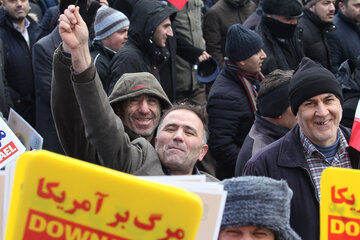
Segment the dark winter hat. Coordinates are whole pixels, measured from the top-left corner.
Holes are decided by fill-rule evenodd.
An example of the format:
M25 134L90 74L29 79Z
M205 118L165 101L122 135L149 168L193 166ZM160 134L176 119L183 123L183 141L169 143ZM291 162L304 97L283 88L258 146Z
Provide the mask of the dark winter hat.
M213 57L212 57L207 60L202 62L197 61L195 65L194 66L196 78L202 83L210 83L214 81L215 81L216 78L220 71L220 68L215 58Z
M302 0L303 5L308 8L309 8L315 4L319 1L321 0Z
M221 225L221 230L229 227L256 226L266 228L274 231L277 240L297 240L301 239L292 229L290 226L290 202L293 194L285 180L275 180L267 177L249 176L236 177L238 178L227 179L222 181L224 188L227 192L227 197Z
M146 72L140 72L136 73L124 73L116 83L110 96L109 97L109 101L112 107L113 107L119 103L134 97L140 96L144 94L150 95L156 97L160 102L163 108L164 109L168 108L172 105L163 89L160 84L158 80L150 73Z
M129 26L130 23L127 17L122 13L110 7L106 6L103 6L98 9L95 19L94 27L95 31L95 40L101 40L107 37L121 29L125 27Z
M291 17L300 17L302 14L302 7L301 3L297 0L262 0L262 8L264 13L266 14L273 15L277 15Z
M236 62L244 60L250 57L259 51L263 48L264 44L261 37L255 32L240 24L233 24L228 30L226 40L225 49L226 55L231 61Z
M257 107L260 115L264 117L267 117L274 118L278 117L285 112L285 111L289 106L288 95L289 83L287 83L257 98Z
M289 93L289 100L293 114L296 116L299 106L305 101L317 95L325 93L332 93L336 95L339 99L342 104L343 101L342 90L333 73L332 73L321 65L306 57L304 57L298 66L293 75L290 82Z

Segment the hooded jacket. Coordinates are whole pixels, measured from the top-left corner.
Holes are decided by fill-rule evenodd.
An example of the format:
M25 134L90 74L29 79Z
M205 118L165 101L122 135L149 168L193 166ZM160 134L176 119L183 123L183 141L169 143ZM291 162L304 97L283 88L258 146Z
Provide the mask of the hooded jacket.
M136 3L131 17L127 43L114 56L110 64L111 77L109 91L110 94L114 86L123 73L144 72L150 72L160 81L166 93L174 91L175 83L162 81L159 73L165 62L169 60L170 54L167 47L162 48L155 45L153 39L156 29L165 19L169 17L173 20L176 10L168 6L164 3L160 1L145 0L141 0ZM173 68L175 71L175 64Z
M69 84L60 84L55 79L70 79L70 71L68 65L71 65L71 59L63 57L63 54L56 54L61 57L56 58L58 66L56 72L53 76L51 98L51 104L54 121L62 147L66 155L83 160L101 165L105 165L99 158L97 152L93 146L88 142L80 111L71 82L65 81ZM129 81L127 76L122 78L122 81L117 82L112 93L108 98L112 107L119 103L143 94L148 94L159 99L163 109L172 106L165 93L158 82L153 82L148 73L137 73L138 77ZM125 126L124 127L126 132L129 136L131 141L141 137ZM111 141L110 135L106 141ZM56 62L54 62L54 67L56 66ZM64 63L59 65L59 62Z

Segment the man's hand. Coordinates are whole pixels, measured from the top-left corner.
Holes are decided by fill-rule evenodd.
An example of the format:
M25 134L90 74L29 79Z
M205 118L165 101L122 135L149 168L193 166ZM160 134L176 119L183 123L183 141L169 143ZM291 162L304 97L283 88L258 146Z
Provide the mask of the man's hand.
M201 62L208 60L211 56L210 54L209 54L205 51L203 52L202 53L198 58L198 61Z
M86 24L81 17L79 13L79 6L75 7L74 5L70 5L60 16L59 31L61 37L63 41L63 50L71 53L72 59L73 67L76 72L81 72L90 66L91 62L91 57L89 52L88 43L88 39L89 33Z

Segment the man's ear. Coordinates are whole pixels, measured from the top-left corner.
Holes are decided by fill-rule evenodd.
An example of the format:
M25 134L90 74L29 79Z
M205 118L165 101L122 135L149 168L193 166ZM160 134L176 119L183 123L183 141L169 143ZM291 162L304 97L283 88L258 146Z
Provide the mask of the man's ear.
M346 7L344 3L340 1L339 1L338 5L339 9L343 12L345 11L345 7Z
M244 61L239 61L240 66L242 67L246 64L245 63Z
M201 147L200 153L198 159L198 161L202 161L208 150L208 146L209 145L205 144Z

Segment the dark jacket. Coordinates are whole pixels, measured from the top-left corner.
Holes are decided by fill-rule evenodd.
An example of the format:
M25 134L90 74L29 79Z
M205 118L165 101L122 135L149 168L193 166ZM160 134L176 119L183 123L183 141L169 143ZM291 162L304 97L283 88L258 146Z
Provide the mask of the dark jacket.
M109 93L111 92L117 80L121 77L123 73L140 72L150 72L159 80L165 91L169 95L175 95L176 43L168 39L167 44L175 45L162 48L156 46L152 39L156 29L167 17L174 16L175 10L159 1L141 0L136 3L132 15L131 22L128 34L128 41L114 56L110 64L111 78ZM160 75L161 70L169 60L171 64L171 69L166 68L166 73ZM169 52L168 48L172 51L173 52Z
M244 167L248 160L263 148L273 142L279 139L286 134L289 130L274 124L262 117L256 112L255 115L255 119L254 123L245 139L237 158L235 173L235 176L241 176Z
M333 23L322 22L319 17L308 9L304 9L304 15L299 21L299 25L303 30L303 40L304 54L311 59L319 63L323 66L331 71L330 52L329 47L326 36L328 32L334 31L336 27Z
M249 0L221 0L212 6L206 14L204 20L204 30L203 34L206 42L206 48L207 52L213 56L217 61L222 68L224 64L225 50L225 45L227 32L228 28L234 24L240 24L244 23L247 18L255 11L256 5L253 1Z
M317 240L320 238L319 209L319 201L311 175L310 170L304 155L302 145L299 134L299 127L297 124L293 129L288 132L284 137L266 147L249 160L245 167L243 175L267 176L278 180L282 179L286 180L289 186L293 191L293 196L291 202L290 225L299 234L302 239L311 240ZM349 147L349 151L352 167L359 170L359 153ZM347 140L350 138L350 132L347 128L340 126L340 128Z
M110 63L112 59L115 54L115 52L111 50L106 48L102 43L101 41L94 40L90 45L90 53L97 71L98 73L104 88L107 93L109 90L110 78L109 73L109 69Z
M34 77L36 100L36 123L35 128L44 139L43 148L55 152L63 154L63 151L60 145L51 112L50 98L51 92L52 71L53 63L53 55L55 50L62 40L60 36L58 27L56 27L50 34L41 39L33 46L32 55L33 61L35 64L33 65Z
M344 16L340 10L335 16L333 21L336 26L336 30L328 34L328 38L330 46L332 69L335 74L338 70L338 69L342 62L346 61L348 59L356 59L360 54L360 30L358 26L350 21Z
M7 82L5 77L4 68L4 59L3 44L1 38L0 39L0 111L6 119L8 118L9 110L10 106L11 107L13 108L13 104L11 99Z
M261 21L259 25L256 27L255 31L261 36L264 43L263 49L267 55L267 57L262 64L262 68L261 72L265 75L271 72L276 69L287 70L293 70L297 67L291 67L287 61L282 49L286 46L289 48L292 53L293 61L299 63L304 56L302 42L302 28L297 27L293 36L289 41L287 45L282 45L278 40L274 38L266 25Z
M222 179L234 176L237 157L244 140L254 122L254 112L251 106L250 100L239 78L234 71L230 69L226 62L223 69L215 81L210 91L207 106L210 136L209 141L209 149L216 162L216 167L215 169L217 178ZM254 84L260 84L257 80Z
M360 96L360 55L356 60L352 59L347 60L341 64L336 74L336 78L340 84L343 91L343 96L344 100L342 104L343 111L343 115L341 120L341 124L347 127L352 128L354 120L356 110Z
M3 42L5 64L4 62L5 76L8 82L11 96L16 111L32 125L35 126L35 102L34 79L32 65L32 61L31 50L33 45L38 39L41 31L39 25L29 17L27 19L31 22L28 30L30 42L30 48L21 34L14 28L10 19L6 16L1 18L0 19L0 36Z

